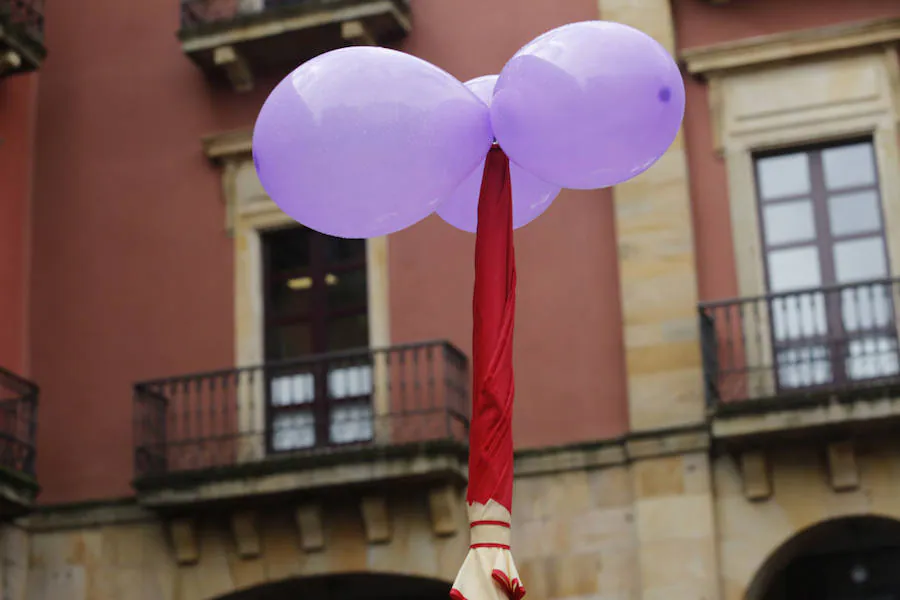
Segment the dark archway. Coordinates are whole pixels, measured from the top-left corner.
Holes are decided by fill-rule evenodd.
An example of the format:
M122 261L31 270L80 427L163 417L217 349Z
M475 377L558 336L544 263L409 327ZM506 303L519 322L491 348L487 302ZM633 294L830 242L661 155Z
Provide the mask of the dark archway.
M451 584L433 579L398 575L363 573L328 575L289 579L240 591L222 597L218 600L448 600Z
M817 524L800 532L777 549L767 560L754 578L746 593L746 600L900 600L900 521L881 517L867 516L834 519Z

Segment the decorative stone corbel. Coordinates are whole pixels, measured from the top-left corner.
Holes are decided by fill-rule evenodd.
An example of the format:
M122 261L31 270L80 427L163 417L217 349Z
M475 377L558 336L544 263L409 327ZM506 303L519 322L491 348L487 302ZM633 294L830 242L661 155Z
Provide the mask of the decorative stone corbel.
M197 537L196 526L194 520L189 518L179 518L169 522L169 531L177 564L182 565L196 564L199 560L199 546Z
M759 501L765 500L772 496L772 491L767 458L762 450L744 451L740 456L744 495L748 500Z
M314 552L323 550L325 546L325 540L322 522L321 507L316 504L309 504L297 508L295 515L296 522L298 527L301 540L301 547L307 552Z
M830 479L830 484L835 491L851 491L857 489L860 484L858 468L853 444L849 441L842 441L829 444L827 448L827 460Z
M10 50L5 52L0 53L0 74L1 74L8 70L13 71L17 69L21 66L22 62L21 56L15 51Z
M254 86L254 81L252 72L246 60L235 47L229 45L215 48L213 52L213 61L216 66L223 68L234 90L238 92L248 92L252 90Z
M457 533L461 519L460 513L462 503L455 487L451 485L446 485L429 491L429 506L433 533L438 536L451 536Z
M390 518L385 498L381 496L370 496L362 499L360 505L367 541L372 544L378 544L390 542L392 535Z
M232 535L233 533L238 556L244 559L256 558L261 554L261 546L260 537L256 515L254 511L243 511L232 514L231 521Z

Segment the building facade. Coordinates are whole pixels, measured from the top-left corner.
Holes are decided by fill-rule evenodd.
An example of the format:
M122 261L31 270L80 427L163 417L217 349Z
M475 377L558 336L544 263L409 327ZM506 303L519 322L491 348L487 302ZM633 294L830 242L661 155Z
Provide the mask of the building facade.
M669 599L894 598L900 596L900 444L894 434L900 406L896 268L900 265L900 8L896 0L753 0L496 0L492 2L196 0L144 3L0 2L0 361L2 385L0 591L8 599L272 600L305 596L365 600L444 597L469 544L464 507L474 238L432 218L386 239L339 241L296 227L265 195L254 173L249 131L267 93L293 66L323 51L350 44L385 44L423 57L463 80L497 72L520 46L544 31L569 22L601 18L636 26L661 42L683 64L688 104L682 134L654 168L613 190L564 191L542 218L516 233L518 266L516 464L512 549L530 597L553 599Z

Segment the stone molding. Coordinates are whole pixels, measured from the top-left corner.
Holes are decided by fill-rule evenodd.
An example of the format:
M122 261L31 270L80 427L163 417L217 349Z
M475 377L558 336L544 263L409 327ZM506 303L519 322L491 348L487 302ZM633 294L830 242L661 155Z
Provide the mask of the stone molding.
M221 184L226 216L225 230L234 238L235 264L234 276L235 288L235 332L236 336L235 359L237 365L255 365L264 362L262 299L262 247L261 234L266 230L295 224L267 195L258 179L252 159L252 129L246 128L205 135L201 141L204 153L209 160L221 169ZM371 347L382 348L390 347L390 309L389 244L386 236L366 240L366 261L368 289L369 325L369 339ZM389 411L388 401L385 393L387 373L384 364L377 362L374 375L376 388L374 407L377 414L383 414ZM260 422L254 427L263 427Z
M517 452L515 464L515 473L518 478L570 471L595 469L623 465L640 460L657 458L679 454L686 454L709 451L710 445L710 437L705 422L694 425L676 428L634 432L625 436L601 442L521 451Z
M694 75L706 75L828 53L900 43L900 18L893 18L847 23L834 26L785 32L683 50L680 55L686 66L688 72Z
M218 164L229 160L249 158L252 151L252 129L238 129L204 136L201 141L204 153L210 160Z

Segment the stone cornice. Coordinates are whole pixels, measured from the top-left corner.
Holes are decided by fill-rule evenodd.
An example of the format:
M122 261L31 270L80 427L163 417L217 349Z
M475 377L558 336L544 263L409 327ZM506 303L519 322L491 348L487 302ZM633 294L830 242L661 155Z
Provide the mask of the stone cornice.
M710 446L709 428L705 422L694 425L676 428L633 432L622 437L597 442L554 447L521 450L515 453L515 477L524 477L576 470L601 468L629 463L638 460L683 453L706 452Z
M751 38L702 47L687 49L681 52L680 58L685 64L688 72L695 75L705 75L827 53L900 43L900 17L848 23L826 27L793 31Z

